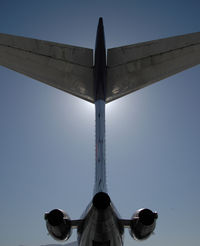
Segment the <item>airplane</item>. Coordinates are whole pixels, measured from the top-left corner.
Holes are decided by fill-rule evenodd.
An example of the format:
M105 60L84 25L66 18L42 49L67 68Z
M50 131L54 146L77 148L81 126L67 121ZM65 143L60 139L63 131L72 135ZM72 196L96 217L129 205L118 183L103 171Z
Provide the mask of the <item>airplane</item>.
M95 128L96 136L95 140L96 146L95 181L93 196L89 204L80 219L76 220L71 220L67 213L60 209L54 209L44 215L47 229L49 233L54 239L62 241L69 239L72 233L72 229L76 228L78 245L83 246L119 246L123 245L124 228L129 228L130 235L137 240L144 240L153 234L158 216L158 214L147 208L142 208L136 211L130 219L122 219L115 207L109 195L106 184L105 138L105 105L110 102L158 81L196 65L200 63L200 32L167 38L119 47L106 50L104 33L103 18L100 16L97 30L95 51L94 58L92 49L23 37L5 34L0 34L0 65L4 66L8 68L78 97L91 103L95 104L95 114L96 124Z

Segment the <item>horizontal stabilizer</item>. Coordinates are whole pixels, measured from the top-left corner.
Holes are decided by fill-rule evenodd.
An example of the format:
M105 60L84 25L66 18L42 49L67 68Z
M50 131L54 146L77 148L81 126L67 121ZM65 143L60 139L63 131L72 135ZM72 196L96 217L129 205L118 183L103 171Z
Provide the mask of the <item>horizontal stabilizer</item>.
M109 102L149 85L153 83L187 69L200 63L200 32L157 40L109 49L107 56L107 75L106 102Z
M4 34L0 34L0 65L16 71L54 87L91 102L94 102L93 81L93 50L91 49L67 45L57 43L22 37Z

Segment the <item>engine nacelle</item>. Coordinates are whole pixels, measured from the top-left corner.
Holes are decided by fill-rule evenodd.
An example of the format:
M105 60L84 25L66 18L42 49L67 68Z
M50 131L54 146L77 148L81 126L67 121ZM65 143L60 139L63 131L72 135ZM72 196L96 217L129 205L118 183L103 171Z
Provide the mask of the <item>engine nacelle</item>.
M45 213L46 226L49 233L55 240L68 240L71 235L71 221L69 216L62 210L58 209L55 209L48 213Z
M130 234L134 239L139 240L143 240L148 238L153 232L156 226L156 219L158 218L158 214L155 212L150 211L152 210L146 209L139 209L141 210L137 210L135 214L132 217L130 227Z

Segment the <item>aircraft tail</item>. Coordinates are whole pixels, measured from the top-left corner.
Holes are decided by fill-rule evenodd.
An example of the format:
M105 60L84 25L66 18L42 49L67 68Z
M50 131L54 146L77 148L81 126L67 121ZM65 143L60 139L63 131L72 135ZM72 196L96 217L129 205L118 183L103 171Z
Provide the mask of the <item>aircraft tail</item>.
M62 90L87 101L94 103L97 98L96 91L96 81L99 77L95 78L96 71L93 62L93 50L91 49L40 40L5 34L0 34L0 65L4 66L8 68L54 87ZM157 40L120 47L108 49L107 54L107 62L105 76L105 80L104 99L107 103L133 92L158 81L196 65L200 63L200 32ZM101 27L102 18L100 18L99 24Z

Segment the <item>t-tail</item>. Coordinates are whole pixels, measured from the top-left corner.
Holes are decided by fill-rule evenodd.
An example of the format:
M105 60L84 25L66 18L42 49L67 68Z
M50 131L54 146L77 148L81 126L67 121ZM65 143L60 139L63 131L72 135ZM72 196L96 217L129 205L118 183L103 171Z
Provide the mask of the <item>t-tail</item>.
M105 109L106 99L107 77L106 50L104 33L103 20L101 17L98 24L96 39L95 56L95 61L93 71L95 115L95 140L96 148L95 169L95 173L94 196L80 220L76 221L71 221L68 215L67 215L61 210L54 210L49 213L45 214L47 228L50 234L55 238L59 239L60 234L67 239L70 237L72 228L77 228L78 234L78 244L81 246L121 246L123 242L124 227L129 227L131 236L138 239L144 239L150 236L154 229L156 224L157 214L148 209L142 209L137 211L134 215L131 220L122 220L115 208L108 194L106 182L106 169L105 146ZM60 215L61 219L57 224L54 223ZM58 236L56 236L56 228L58 231Z
M106 52L103 22L102 17L99 20L96 39L95 58L93 62L93 50L86 48L46 41L28 38L5 34L0 34L0 65L4 66L8 68L78 97L87 101L95 104L95 118L96 122L95 129L96 135L95 142L96 146L95 177L94 193L92 199L82 217L78 220L71 220L69 216L61 209L55 209L50 212L45 214L46 225L50 235L57 240L67 240L70 236L73 228L76 228L78 233L78 244L81 246L121 246L123 243L123 238L124 228L129 228L131 236L135 239L142 240L148 238L153 232L156 225L157 213L145 208L137 210L130 219L121 219L114 207L107 190L106 181L105 144L105 104L184 70L200 63L200 34L199 32L136 44L108 49Z

